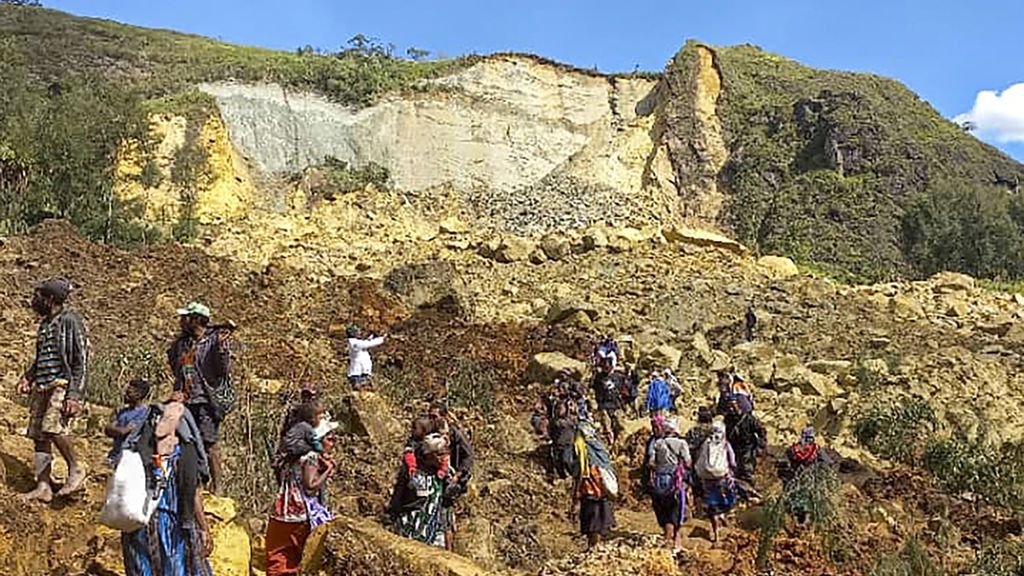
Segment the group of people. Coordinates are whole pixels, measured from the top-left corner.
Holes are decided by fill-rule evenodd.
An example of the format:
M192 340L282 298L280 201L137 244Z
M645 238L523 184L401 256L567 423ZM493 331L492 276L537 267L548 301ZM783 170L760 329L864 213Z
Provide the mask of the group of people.
M426 413L413 419L410 425L410 433L403 451L387 511L389 523L398 534L427 544L452 550L456 530L455 503L468 491L475 455L467 432L451 420L445 401L433 402Z
M157 574L183 576L210 574L207 558L213 546L203 510L202 486L216 493L221 487L221 466L218 438L220 425L226 415L226 408L218 403L214 389L222 389L229 377L231 326L210 327L210 309L195 302L178 311L181 331L169 348L167 358L174 380L173 394L167 403L147 405L151 390L149 381L133 379L123 392L124 406L117 410L104 431L114 442L107 461L116 469L127 451L140 456L145 470L140 480L156 502L147 525L121 534L125 572L130 576ZM70 280L57 276L37 284L33 291L31 305L39 317L34 358L16 385L19 393L29 396L30 416L27 434L34 442L33 473L35 487L21 497L25 500L46 502L74 494L82 488L88 473L74 451L70 421L82 411L87 385L89 345L83 318L66 303L73 289ZM68 474L63 486L55 492L52 476L53 446L67 462Z

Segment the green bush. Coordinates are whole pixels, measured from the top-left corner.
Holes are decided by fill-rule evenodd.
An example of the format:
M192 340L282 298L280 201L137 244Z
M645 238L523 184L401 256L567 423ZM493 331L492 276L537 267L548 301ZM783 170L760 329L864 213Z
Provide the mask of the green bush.
M937 425L934 410L924 398L915 397L883 403L877 403L871 406L856 421L854 427L854 435L860 443L879 456L898 462L908 464L916 463L921 455L926 449Z
M799 471L793 479L785 484L781 493L768 501L764 507L764 514L762 522L756 559L756 564L760 570L768 566L776 537L783 528L787 517L793 515L802 520L812 529L819 533L829 544L837 541L836 535L842 530L842 517L840 513L838 493L840 485L839 477L833 467L824 465L817 465Z
M90 361L87 397L90 402L112 408L121 407L125 387L132 379L145 379L150 381L152 387L150 399L154 401L162 400L171 390L170 374L165 357L144 346L131 345L120 348L103 350L93 355Z
M933 440L923 455L923 467L933 474L945 491L955 494L970 493L981 502L1016 510L1024 510L1024 443L1006 443L994 447L980 438L970 438L959 432L950 437Z
M943 576L941 569L933 562L927 550L917 537L911 537L905 543L903 547L897 554L883 555L877 561L873 569L869 572L870 576Z
M1024 542L1019 541L1007 541L991 544L982 548L976 560L964 573L973 576L1024 576Z

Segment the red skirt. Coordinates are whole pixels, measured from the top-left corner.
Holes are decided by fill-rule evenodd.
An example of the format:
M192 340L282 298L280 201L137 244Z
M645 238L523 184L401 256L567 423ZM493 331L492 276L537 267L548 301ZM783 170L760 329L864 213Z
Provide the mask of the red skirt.
M303 553L304 546L310 534L308 522L284 522L271 518L268 523L265 542L265 548L267 559L266 576L286 576L299 574Z

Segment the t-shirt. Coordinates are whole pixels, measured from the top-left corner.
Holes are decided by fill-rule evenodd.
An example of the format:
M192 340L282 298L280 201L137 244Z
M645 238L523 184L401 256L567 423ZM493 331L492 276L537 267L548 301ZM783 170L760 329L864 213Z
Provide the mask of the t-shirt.
M34 384L39 389L45 389L51 386L57 379L65 377L63 362L60 356L57 341L57 322L56 318L50 321L44 321L40 325L37 337L37 358L34 375Z
M303 481L303 470L305 466L319 466L319 455L315 452L310 452L282 469L278 490L271 513L272 518L279 521L293 523L304 522L308 520L306 497Z
M671 437L658 438L651 443L649 456L650 464L654 470L661 471L671 471L676 469L680 460L689 468L691 464L691 455L686 441L678 437L670 436Z
M145 405L137 407L123 407L115 414L114 421L114 425L122 428L130 425L137 429L141 427L144 422L149 410L148 406ZM116 467L122 455L124 441L128 435L124 435L113 438L113 446L111 450L108 454L108 461L112 467Z

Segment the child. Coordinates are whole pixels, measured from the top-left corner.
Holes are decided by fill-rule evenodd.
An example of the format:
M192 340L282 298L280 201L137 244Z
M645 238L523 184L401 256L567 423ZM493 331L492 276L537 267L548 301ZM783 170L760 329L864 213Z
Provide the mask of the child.
M419 416L412 421L410 435L405 446L402 459L410 478L416 475L418 468L418 459L423 456L422 451L424 438L432 434L440 434L446 443L448 439L447 430L437 430L437 421L425 416ZM438 477L443 478L447 475L448 463L448 458L446 454L440 461Z
M150 392L150 383L142 378L130 381L125 390L123 400L125 405L117 411L111 421L106 427L104 431L107 436L113 439L113 446L107 457L108 463L112 468L116 468L121 458L123 442L131 432L142 425L148 413L148 407L145 402Z
M319 402L315 400L310 400L296 407L292 416L295 420L288 429L281 437L275 455L273 466L276 471L282 470L289 464L311 452L323 452L323 447L316 433L316 427L324 421L330 421Z

